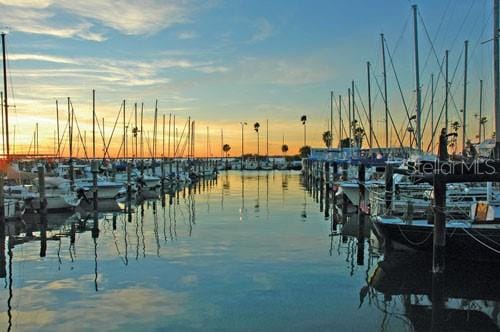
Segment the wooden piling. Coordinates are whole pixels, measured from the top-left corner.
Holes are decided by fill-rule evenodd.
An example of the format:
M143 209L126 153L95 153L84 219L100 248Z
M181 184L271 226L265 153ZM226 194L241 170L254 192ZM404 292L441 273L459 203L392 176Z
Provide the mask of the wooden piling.
M131 173L131 169L132 167L130 163L127 163L127 200L131 201L132 189Z
M96 211L98 210L98 190L97 186L98 166L98 162L97 160L93 160L91 164L91 168L93 180L93 189L92 187L93 193L93 210Z
M446 183L437 172L440 170L436 170L434 176L434 221L433 254L433 273L443 273L445 266L445 255L446 233L446 219L445 215L446 201Z
M391 215L392 213L392 208L393 186L393 172L394 172L392 164L386 164L385 171L385 214L387 215Z

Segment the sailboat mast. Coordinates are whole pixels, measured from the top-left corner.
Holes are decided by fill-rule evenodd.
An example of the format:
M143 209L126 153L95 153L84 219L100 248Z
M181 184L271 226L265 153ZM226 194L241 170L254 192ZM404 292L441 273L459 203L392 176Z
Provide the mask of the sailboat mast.
M416 146L418 151L422 151L421 119L421 89L420 84L419 61L418 36L417 15L417 5L412 5L413 10L414 32L415 64L416 102Z
M369 131L369 148L372 149L373 145L373 129L372 116L371 95L371 86L370 67L370 63L368 60L367 65L367 76L368 104L368 111Z
M431 102L430 106L431 110L431 152L435 151L434 150L434 98L435 94L434 87L434 74L431 74Z
M446 133L448 133L448 109L449 89L449 60L448 62L449 56L449 50L446 50L445 53L445 125Z
M10 156L9 143L9 135L8 112L8 105L7 84L7 80L6 57L6 53L5 38L6 34L2 32L1 36L2 42L3 65L3 71L4 93L4 116L5 124L4 122L5 127L4 129L6 152L6 156L8 160Z
M384 95L385 117L385 138L386 148L389 148L389 133L388 104L387 83L386 65L385 46L385 41L384 34L381 34L381 45L382 51L383 73Z
M126 158L126 111L125 113L126 102L127 101L123 100L123 155L124 161Z
M168 158L172 157L171 156L171 148L170 150L171 142L171 119L172 115L170 112L169 116L168 131Z
M173 141L173 156L175 159L177 150L176 145L176 117L174 113L173 122L173 130L174 134Z
M57 131L57 151L56 156L59 157L60 151L60 132L59 117L58 100L56 100L56 113ZM3 132L3 129L2 130Z
M267 159L269 155L268 151L269 153L269 139L268 141L269 135L269 122L267 118L266 121L266 157Z
M351 92L349 87L348 90L348 124L349 142L349 147L352 147L352 128L351 123L352 125L351 108Z
M137 142L138 140L137 138L138 130L137 123L138 125L137 116L137 102L135 102L134 105L134 143L135 145L134 156L137 160L138 156L138 146Z
M93 89L92 92L92 100L93 118L93 128L92 132L93 148L93 158L95 161L96 156L95 145L95 122L96 118L95 109L95 89Z
M466 144L466 129L467 121L466 123L467 116L466 118L467 102L467 77L468 55L468 40L465 40L464 45L464 80L463 85L464 83L463 90L464 88L463 97L463 111L462 132L462 147L463 155L465 154Z
M162 125L162 159L166 158L165 157L165 114L163 114L162 117L163 122Z
M330 98L330 134L333 141L333 100L334 96L333 91L331 91Z
M191 154L191 117L188 117L188 134L187 138L188 144L187 143L188 149L188 161Z
M158 100L156 100L155 104L154 119L153 138L153 162L156 158L157 154L157 129L158 111Z
M144 156L144 154L143 147L144 149L143 138L143 117L144 103L141 103L141 107L140 122L140 152L141 160ZM142 161L141 164L142 166Z
M342 97L343 96L339 95L339 148L342 148L342 142L343 134L342 127L343 123L342 118Z
M499 0L494 0L494 13L493 11L494 19L493 35L494 47L493 45L494 51L494 100L495 122L496 143L495 150L495 157L498 158L500 157L500 78L499 74L500 69L499 52L499 30L500 26L499 21Z
M480 87L479 106L479 131L478 142L481 143L482 139L482 114L483 96L483 80L480 80Z
M70 99L68 96L67 100L68 106L67 104L68 110L67 108L68 120L68 125L69 143L69 151L70 165L72 162L73 150L72 133L72 120L70 104Z
M354 80L352 80L352 86L351 90L352 98L352 122L353 124L356 123L355 105L355 87ZM354 127L353 129L355 129Z
M1 129L2 141L2 153L5 153L5 149L4 130L4 106L3 97L3 93L4 92L0 91L0 105L1 117L2 125Z

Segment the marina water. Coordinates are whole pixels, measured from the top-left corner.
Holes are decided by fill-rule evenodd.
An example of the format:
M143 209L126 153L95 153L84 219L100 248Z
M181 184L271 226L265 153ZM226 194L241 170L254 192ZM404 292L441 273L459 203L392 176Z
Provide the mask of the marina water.
M24 215L25 220L9 224L8 229L19 236L5 238L6 279L0 280L0 325L2 330L21 331L112 330L217 331L410 331L430 328L431 321L424 311L416 312L414 304L432 305L429 281L430 264L417 258L413 263L406 254L401 265L397 255L385 256L378 252L370 237L350 232L347 224L332 233L331 218L321 211L317 198L302 185L300 172L291 171L228 171L220 173L217 180L198 183L195 187L184 189L162 198L132 203L130 213L119 211L99 213L97 222L82 211L48 216L47 247L45 257L41 258L37 216ZM498 307L493 289L485 301L480 287L473 287L466 298L446 301L457 310L478 312L491 324L482 330L497 330ZM455 289L455 283L462 283L449 279L442 289ZM31 238L23 232L32 223L34 230ZM347 221L355 222L354 216Z

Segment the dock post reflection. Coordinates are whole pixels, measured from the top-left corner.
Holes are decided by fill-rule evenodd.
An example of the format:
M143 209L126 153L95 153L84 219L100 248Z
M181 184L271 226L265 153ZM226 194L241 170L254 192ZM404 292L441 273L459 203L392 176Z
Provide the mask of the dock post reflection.
M324 215L326 220L328 220L330 212L330 195L331 191L330 184L330 164L327 160L327 162L325 162L325 172L324 170L325 178L325 193L324 198L325 204Z
M7 331L11 331L12 327L12 310L13 288L13 256L14 240L13 236L9 235L8 246L8 251L9 261L8 265L9 269L8 278L8 285L9 295L7 300L7 304L8 326Z
M4 193L3 189L4 181L4 176L3 172L0 172L0 278L6 278L6 264L5 249L6 251L5 244L6 237L5 230L5 218L4 197Z
M364 250L365 238L364 234L365 222L365 214L368 212L366 208L365 193L365 175L366 169L364 164L360 164L358 168L359 195L358 214L358 223L357 246L357 265L364 265Z
M444 285L443 279L443 275L438 273L432 273L432 289L431 298L432 302L431 325L431 331L435 332L444 330L443 322L444 320L445 298L443 293Z
M47 236L46 232L47 228L47 215L46 217L47 209L46 211L47 201L45 195L45 182L44 165L40 165L38 168L38 184L40 207L39 205L40 228L40 237L41 241L40 248L40 257L46 257L47 241Z
M95 276L94 280L95 290L97 293L98 289L98 267L97 240L99 236L100 230L99 231L98 211L96 210L94 211L93 220L93 225L91 233L94 244L94 272Z
M335 162L333 162L332 181L332 206L331 227L331 236L332 236L337 233L338 218L337 209L337 188L339 188L335 185L335 181L337 181L338 175L338 164Z

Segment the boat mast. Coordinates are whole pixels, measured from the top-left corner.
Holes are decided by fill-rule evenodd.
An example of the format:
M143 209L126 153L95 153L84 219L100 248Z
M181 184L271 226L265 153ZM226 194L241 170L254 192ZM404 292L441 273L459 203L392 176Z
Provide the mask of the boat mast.
M434 150L434 105L434 92L435 94L434 87L434 74L431 74L431 101L430 105L431 111L431 152L435 151Z
M56 112L57 130L57 153L56 155L59 159L60 155L60 132L59 117L58 100L56 100Z
M368 111L369 131L369 148L372 149L373 145L373 129L372 116L371 95L371 88L370 67L370 63L368 60L367 65L367 77L368 87L367 85L368 93Z
M482 102L483 96L483 80L480 80L480 87L479 106L479 134L478 143L481 143L482 137L482 115L482 108L483 100Z
M349 142L349 146L351 149L352 145L352 128L351 123L352 125L351 110L351 92L349 87L348 89L348 124Z
M176 116L174 113L173 120L173 136L174 134L173 141L173 155L174 159L175 159L177 151L176 144Z
M189 115L188 120L188 127L187 144L188 149L187 158L189 161L191 153L192 148L191 143L191 118Z
M224 150L224 145L223 141L224 143L223 136L223 130L221 127L221 159L223 158Z
M166 158L165 157L165 114L162 114L162 147L162 159Z
M268 154L269 146L269 142L268 138L269 134L269 122L267 118L266 121L266 160L269 156L269 152Z
M123 157L124 161L126 158L126 116L125 112L126 102L127 101L123 100Z
M144 103L141 103L141 107L140 122L140 152L141 160L143 159L144 155L143 147L143 117ZM143 168L141 165L141 168L142 170ZM142 160L141 163L142 166Z
M342 140L343 136L342 127L343 123L342 118L342 97L343 96L339 95L339 148L342 149Z
M330 96L330 131L331 139L333 142L333 100L334 96L333 91L332 89Z
M134 105L134 132L133 134L135 146L134 153L135 160L136 159L138 158L138 151L137 136L138 132L137 121L137 102L135 102Z
M2 125L1 129L2 141L2 153L5 153L5 140L3 139L4 137L4 106L3 97L3 93L4 92L0 91L0 106Z
M383 73L384 95L385 117L385 138L386 148L389 148L389 127L388 122L389 124L388 113L388 105L387 84L386 66L385 47L385 41L384 34L381 34L382 55L383 69Z
M412 8L413 8L414 30L415 64L415 68L416 90L416 145L418 151L422 151L422 147L421 122L421 92L420 81L419 64L418 41L417 11L417 5L413 5Z
M463 97L463 111L462 132L462 152L463 156L465 154L466 144L466 123L467 97L467 77L468 55L468 40L465 40L464 45L465 50L464 51L464 80L463 85L464 83L463 90L464 88Z
M449 60L448 62L449 56L449 50L446 50L445 53L445 125L446 133L448 133L448 108L449 88L449 76L448 78L449 72Z
M5 124L4 133L5 136L6 156L8 160L10 156L9 145L9 136L8 113L8 104L7 85L7 81L6 58L6 54L5 39L6 33L1 33L2 44L3 64L3 72L4 94L4 119L5 121L4 126Z
M94 161L96 157L95 144L95 122L96 118L95 109L95 89L93 89L92 92L92 101L93 119L93 129L92 133L93 145L93 159Z
M500 157L500 81L499 72L500 68L499 53L499 6L499 0L494 0L494 29L493 33L494 49L494 100L495 122L496 143L495 150L495 157L498 158Z
M355 105L355 89L354 80L352 80L352 86L351 90L352 96L352 126L353 124L353 127L356 122ZM355 130L357 126L352 128L354 129ZM354 135L356 134L354 133L353 133Z
M171 150L170 148L171 144L171 121L172 115L170 112L169 116L168 131L168 158L172 157L171 156Z

